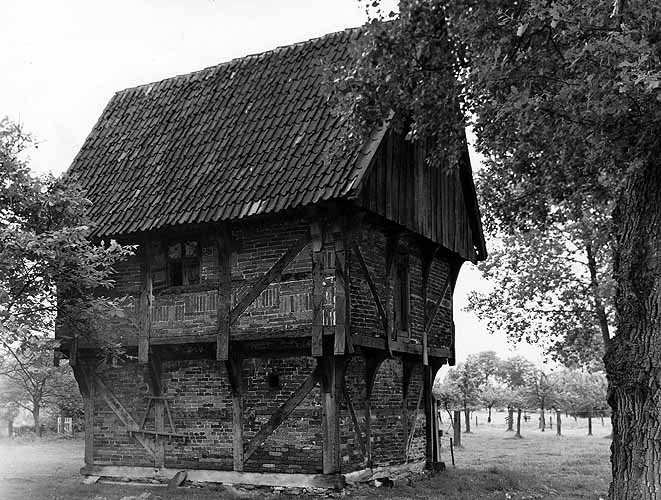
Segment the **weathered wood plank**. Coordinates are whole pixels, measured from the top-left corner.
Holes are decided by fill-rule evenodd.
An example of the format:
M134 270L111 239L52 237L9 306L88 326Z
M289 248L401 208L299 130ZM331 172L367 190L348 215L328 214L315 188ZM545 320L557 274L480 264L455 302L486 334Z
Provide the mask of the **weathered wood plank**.
M149 358L149 351L151 331L151 321L153 294L151 264L151 254L149 246L149 240L145 240L141 246L140 258L141 278L141 290L138 323L139 327L138 352L138 357L139 363L147 363Z
M310 234L304 234L263 276L258 279L250 290L243 296L232 310L230 314L230 325L233 325L243 313L266 288L270 284L279 278L284 270L298 255L310 241Z
M388 320L385 309L380 299L375 285L361 251L359 244L354 243L353 248L353 253L355 254L364 277L366 280L371 293L376 305L379 316L381 320L384 331L384 337L386 337L388 333Z
M261 428L246 447L244 454L244 460L247 461L252 455L302 401L310 393L317 383L319 379L319 375L316 369L294 392L290 397L271 417Z
M196 482L204 482L288 487L297 488L328 488L339 489L345 486L344 476L337 474L332 475L312 474L264 473L227 471L200 469L185 469L188 480ZM96 475L102 477L127 477L131 479L171 479L183 469L171 468L161 468L130 466L88 466L81 468L81 474L88 475Z

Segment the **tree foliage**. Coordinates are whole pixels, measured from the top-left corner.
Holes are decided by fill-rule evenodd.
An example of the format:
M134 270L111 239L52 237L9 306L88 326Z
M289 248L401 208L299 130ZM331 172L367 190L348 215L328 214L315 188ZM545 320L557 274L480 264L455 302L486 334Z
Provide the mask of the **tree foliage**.
M608 342L606 359L615 419L622 424L614 436L613 484L610 498L651 498L649 492L661 488L661 479L652 456L659 451L649 444L655 425L643 426L636 415L654 415L655 422L661 420L658 408L661 399L658 326L654 308L645 305L658 299L658 246L660 237L658 193L661 189L658 159L661 155L661 3L642 0L605 0L590 2L574 0L452 0L401 0L398 13L378 14L367 27L357 66L337 75L340 103L356 116L357 130L367 130L393 114L410 138L420 138L431 146L430 162L443 165L443 154L459 142L449 129L461 130L459 109L472 120L477 148L487 158L479 184L487 229L507 232L545 229L548 225L573 223L592 213L611 215L614 248L613 270L616 278L616 335ZM632 439L639 443L634 454L625 452ZM639 412L624 411L626 405L641 407ZM649 472L640 472L640 463L650 464Z
M113 265L131 251L115 242L96 242L91 240L91 228L85 214L89 202L71 179L57 179L51 176L33 176L25 160L25 150L31 143L31 138L17 125L4 118L0 123L0 251L0 347L19 364L21 355L31 349L39 352L53 348L52 335L56 317L62 322L61 326L71 335L82 335L95 329L96 322L103 322L111 314L122 314L119 302L103 297L103 291L112 287Z
M601 367L605 344L610 337L610 326L613 316L614 287L611 276L612 266L611 241L606 231L601 232L592 230L599 224L588 222L549 227L544 230L518 231L503 236L497 248L492 248L489 261L479 264L483 275L493 286L488 292L471 292L467 309L475 312L491 333L502 332L514 343L524 341L541 345L549 358L569 366Z

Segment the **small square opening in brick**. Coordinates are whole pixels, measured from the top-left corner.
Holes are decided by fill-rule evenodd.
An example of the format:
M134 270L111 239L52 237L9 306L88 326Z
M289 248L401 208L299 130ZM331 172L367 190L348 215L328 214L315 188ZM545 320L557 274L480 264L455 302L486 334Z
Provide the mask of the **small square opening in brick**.
M270 390L273 390L280 389L280 383L279 374L275 373L276 372L271 372L268 376L268 386Z

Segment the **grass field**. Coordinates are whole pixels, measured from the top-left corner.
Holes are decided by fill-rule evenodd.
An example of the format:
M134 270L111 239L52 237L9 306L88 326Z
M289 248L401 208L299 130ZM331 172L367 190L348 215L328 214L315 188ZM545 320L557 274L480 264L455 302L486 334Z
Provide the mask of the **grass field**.
M523 439L515 439L512 433L505 432L504 413L495 413L492 424L486 424L486 414L479 413L477 428L473 427L473 433L463 435L463 448L455 450L456 467L452 467L448 445L451 432L444 424L443 459L448 466L447 470L432 477L419 477L410 485L399 485L391 489L362 485L334 495L364 500L409 499L480 500L521 500L554 499L569 500L606 498L609 481L610 422L594 421L594 436L587 437L587 422L583 420L563 419L563 437L557 437L553 428L543 433L538 429L536 416L522 426ZM14 444L0 443L0 500L118 500L128 496L136 497L145 492L150 492L149 499L209 500L223 498L305 498L305 495L282 492L275 494L266 489L240 490L218 486L203 488L182 488L173 492L157 487L99 484L90 486L81 484L78 470L82 464L83 446L81 441L44 441L30 444Z

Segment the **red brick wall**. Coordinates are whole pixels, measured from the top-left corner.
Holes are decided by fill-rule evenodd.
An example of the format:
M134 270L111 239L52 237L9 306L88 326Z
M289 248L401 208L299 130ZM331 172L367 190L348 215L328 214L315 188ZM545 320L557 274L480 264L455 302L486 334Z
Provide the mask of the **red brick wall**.
M162 363L162 388L177 432L188 436L186 440L175 438L165 444L165 463L167 467L232 470L232 408L231 393L224 366L210 359L193 360L167 361ZM256 472L320 473L322 468L321 395L318 385L245 464L245 470ZM372 412L371 424L374 465L405 463L405 444L414 414L422 381L420 366L415 369L411 378L406 404L407 412L403 414L403 365L400 357L383 361L378 370L371 400ZM251 358L244 361L243 376L245 383L244 406L244 444L248 443L271 416L313 371L316 361L309 357L276 358ZM138 442L127 434L127 430L98 393L95 399L94 432L94 458L97 465L154 466L153 461ZM133 361L114 367L107 366L97 372L105 384L138 424L142 422L147 406L149 392L143 377L143 367ZM342 394L339 399L341 450L341 471L345 473L365 467L346 402ZM361 355L356 355L348 362L346 374L347 391L353 403L364 440L365 436L365 362ZM421 406L417 422L417 429L408 460L424 458L424 412ZM269 387L269 377L272 373L278 376L279 388ZM146 429L154 429L153 409L147 417ZM407 426L403 425L403 418L408 418ZM166 431L171 430L165 418Z

